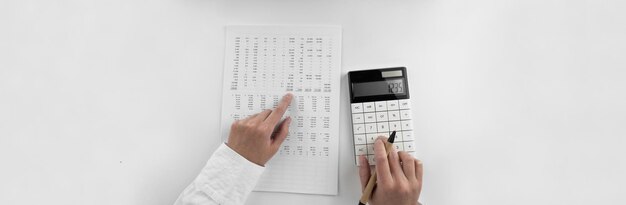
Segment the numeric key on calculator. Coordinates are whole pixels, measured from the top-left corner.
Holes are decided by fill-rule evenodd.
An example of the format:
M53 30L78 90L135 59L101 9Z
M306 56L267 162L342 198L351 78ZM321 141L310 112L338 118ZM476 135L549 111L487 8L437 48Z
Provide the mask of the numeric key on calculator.
M401 129L401 125L400 121L390 121L389 124L389 130L392 131L399 131L403 129Z
M402 142L394 142L393 145L396 151L404 151L404 146Z
M366 142L369 144L373 144L378 137L378 134L376 133L370 133L366 134Z
M365 127L366 133L373 133L377 132L377 124L375 123L369 123L365 124Z
M388 122L380 122L378 123L377 124L378 132L381 132L386 133L390 131L389 129L389 125Z
M375 165L376 163L375 156L373 155L368 155L368 161L369 165Z

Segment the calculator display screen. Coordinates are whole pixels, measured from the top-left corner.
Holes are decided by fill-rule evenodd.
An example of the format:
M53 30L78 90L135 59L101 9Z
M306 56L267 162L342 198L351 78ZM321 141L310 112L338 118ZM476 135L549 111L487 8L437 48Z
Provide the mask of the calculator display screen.
M353 97L373 96L380 95L401 94L405 94L405 89L403 79L388 79L390 80L369 82L353 83L352 87Z

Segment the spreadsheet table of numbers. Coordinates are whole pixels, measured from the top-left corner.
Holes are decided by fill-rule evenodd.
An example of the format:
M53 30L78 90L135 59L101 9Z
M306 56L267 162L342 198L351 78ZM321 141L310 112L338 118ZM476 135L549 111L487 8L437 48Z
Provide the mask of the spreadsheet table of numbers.
M227 43L225 59L222 110L222 136L225 141L231 123L267 109L275 108L285 93L292 93L294 97L285 115L292 118L288 136L275 156L267 164L267 169L255 187L256 191L269 191L337 195L338 170L339 98L341 39L341 27L286 27L264 26L228 26L227 31Z

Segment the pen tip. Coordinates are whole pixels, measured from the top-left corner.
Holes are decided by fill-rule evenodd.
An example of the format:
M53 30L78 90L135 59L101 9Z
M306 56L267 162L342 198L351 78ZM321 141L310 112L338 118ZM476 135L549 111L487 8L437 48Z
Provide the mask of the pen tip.
M395 129L390 136L388 140L389 143L393 143L395 139L396 133Z

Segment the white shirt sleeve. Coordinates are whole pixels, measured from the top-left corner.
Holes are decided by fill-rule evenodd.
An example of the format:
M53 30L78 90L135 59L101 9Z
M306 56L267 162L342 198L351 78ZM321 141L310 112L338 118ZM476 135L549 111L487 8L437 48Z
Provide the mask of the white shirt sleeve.
M257 181L263 172L265 168L247 160L225 144L222 144L212 155L205 166L197 177L180 195L174 205L211 205L215 204L224 205L237 205L244 204L245 200L256 184Z

